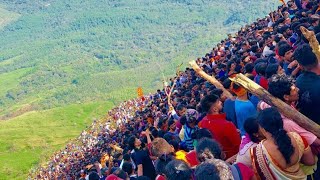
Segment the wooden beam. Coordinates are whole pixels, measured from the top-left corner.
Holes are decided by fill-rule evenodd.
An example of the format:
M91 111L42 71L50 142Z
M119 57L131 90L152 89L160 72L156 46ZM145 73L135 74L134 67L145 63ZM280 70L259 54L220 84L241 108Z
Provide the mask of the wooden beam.
M242 74L237 74L234 78L230 78L230 80L240 85L258 97L265 102L272 106L277 108L281 114L292 120L298 124L302 127L316 135L319 139L320 137L320 126L316 123L305 116L298 111L279 99L273 96L266 90L247 77Z
M233 96L229 91L225 89L223 85L214 77L207 74L199 67L195 61L190 61L189 63L193 69L194 69L197 74L198 74L203 78L213 84L216 88L221 89L226 97L232 99L233 97Z
M300 29L302 33L309 42L310 45L313 50L313 51L317 58L319 63L320 63L320 48L319 43L316 38L315 33L312 31L307 30L305 27L301 26Z

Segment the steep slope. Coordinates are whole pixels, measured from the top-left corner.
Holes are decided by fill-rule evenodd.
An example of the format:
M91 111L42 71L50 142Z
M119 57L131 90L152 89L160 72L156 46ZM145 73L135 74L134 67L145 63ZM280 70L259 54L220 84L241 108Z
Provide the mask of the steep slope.
M105 1L101 0L83 1L73 0L57 1L47 0L43 1L5 0L0 0L0 4L5 5L9 11L20 14L19 19L4 27L0 32L0 75L6 73L15 73L15 71L27 71L18 81L13 80L15 85L0 91L0 103L2 116L7 119L11 117L10 113L31 103L32 109L40 109L47 108L80 102L92 101L98 99L111 100L107 95L112 91L141 85L148 90L160 84L158 65L167 70L164 74L172 74L175 65L202 54L211 47L213 43L221 39L226 33L236 30L240 25L253 21L256 17L263 16L270 10L270 5L263 0L255 1L230 1L180 0L176 1L160 0L143 1L139 0ZM130 73L130 78L124 74ZM149 74L146 79L145 74ZM14 104L14 108L10 108Z
M68 140L77 136L86 125L90 124L93 117L98 117L117 103L136 96L136 87L141 85L146 93L161 87L162 74L167 77L174 74L176 65L203 55L210 50L215 43L224 38L227 33L236 31L243 25L267 14L273 5L263 0L230 0L226 1L214 0L99 0L63 0L59 1L47 0L28 1L24 0L0 0L0 12L5 12L7 19L0 29L0 118L9 121L0 121L0 163L5 165L0 167L0 179L25 179L29 168L50 156L51 152L63 147Z

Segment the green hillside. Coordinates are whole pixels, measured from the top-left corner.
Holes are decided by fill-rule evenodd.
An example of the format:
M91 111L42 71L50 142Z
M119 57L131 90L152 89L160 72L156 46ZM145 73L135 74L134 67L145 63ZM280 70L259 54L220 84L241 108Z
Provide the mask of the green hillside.
M49 156L51 152L63 147L66 141L77 136L85 126L90 124L92 117L98 117L113 106L122 101L136 96L136 88L141 85L145 92L151 92L160 87L163 75L167 77L174 75L176 65L201 56L210 51L214 44L225 37L227 33L236 31L243 25L253 21L259 17L263 17L276 5L264 0L230 0L226 1L212 0L69 0L58 1L48 0L28 1L24 0L0 0L0 120L0 155L0 163L7 162L6 166L0 166L0 178L8 179L18 176L23 179L30 168Z

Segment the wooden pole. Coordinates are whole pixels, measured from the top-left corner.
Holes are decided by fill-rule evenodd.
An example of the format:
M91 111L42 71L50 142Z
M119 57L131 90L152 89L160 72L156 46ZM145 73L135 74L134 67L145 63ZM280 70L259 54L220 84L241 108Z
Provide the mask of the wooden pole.
M265 102L272 106L276 107L279 111L282 114L292 120L298 124L302 127L316 135L319 139L320 137L320 126L316 123L305 116L284 102L279 99L274 97L266 90L257 84L253 81L242 74L237 74L234 78L230 78L230 80L240 85L258 97Z
M312 31L307 30L305 27L301 26L300 29L302 33L309 42L310 45L313 50L313 51L317 58L319 63L320 63L320 48L319 43L316 38L315 33Z
M174 80L174 83L171 88L168 94L167 95L168 105L171 106L172 106L171 101L171 95L176 84L176 80Z
M216 88L221 89L226 97L232 99L233 97L233 96L229 91L225 89L223 85L214 77L207 74L197 65L195 61L190 61L189 63L191 66L196 72L198 74L203 78L205 79L214 85Z

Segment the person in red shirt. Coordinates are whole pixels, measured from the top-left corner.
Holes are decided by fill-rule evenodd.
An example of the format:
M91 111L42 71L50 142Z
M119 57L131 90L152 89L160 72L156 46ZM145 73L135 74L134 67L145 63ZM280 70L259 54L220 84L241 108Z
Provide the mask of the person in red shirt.
M209 95L205 97L204 97L201 102L201 108L207 115L199 122L198 126L201 128L207 128L213 135L214 139L215 139L221 144L223 151L225 154L227 159L237 154L239 150L240 143L241 141L239 133L233 123L226 120L226 114L221 114L222 108L222 103L217 95Z

